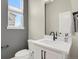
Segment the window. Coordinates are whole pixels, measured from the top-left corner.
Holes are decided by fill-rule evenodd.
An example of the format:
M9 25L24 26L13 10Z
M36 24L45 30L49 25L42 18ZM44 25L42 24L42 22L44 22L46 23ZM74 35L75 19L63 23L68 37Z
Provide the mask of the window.
M8 0L8 27L6 28L11 29L24 29L24 25L23 16L23 0Z

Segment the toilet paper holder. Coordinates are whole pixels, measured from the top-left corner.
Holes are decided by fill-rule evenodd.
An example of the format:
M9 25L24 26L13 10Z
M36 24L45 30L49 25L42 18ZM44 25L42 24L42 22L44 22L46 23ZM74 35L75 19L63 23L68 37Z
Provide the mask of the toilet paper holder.
M9 45L5 45L1 46L1 49L4 49L9 47Z

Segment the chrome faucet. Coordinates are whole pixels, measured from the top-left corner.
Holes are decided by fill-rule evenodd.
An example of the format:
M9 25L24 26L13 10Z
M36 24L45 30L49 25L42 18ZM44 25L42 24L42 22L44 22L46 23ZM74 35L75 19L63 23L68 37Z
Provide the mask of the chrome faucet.
M53 33L53 39L55 42L56 36L55 38L55 33L53 32L52 31L50 34L51 36L52 34Z

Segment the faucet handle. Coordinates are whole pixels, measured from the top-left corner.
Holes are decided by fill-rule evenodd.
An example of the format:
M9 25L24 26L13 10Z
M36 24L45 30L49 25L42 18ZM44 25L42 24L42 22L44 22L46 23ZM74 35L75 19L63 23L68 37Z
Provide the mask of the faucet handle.
M51 34L55 32L50 32L50 35L53 35Z
M68 33L65 33L65 36L68 36Z
M56 40L57 38L57 33L56 31L55 38Z
M56 31L56 35L57 37L57 33Z

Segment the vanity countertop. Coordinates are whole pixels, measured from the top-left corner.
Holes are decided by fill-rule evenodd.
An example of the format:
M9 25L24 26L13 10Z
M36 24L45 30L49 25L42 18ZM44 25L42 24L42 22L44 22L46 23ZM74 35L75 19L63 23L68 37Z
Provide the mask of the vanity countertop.
M28 40L28 41L33 43L42 47L45 47L47 49L54 50L55 51L64 53L68 55L70 50L71 46L72 43L70 42L66 42L58 40L54 41L50 39L41 39L39 40Z

